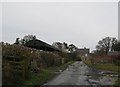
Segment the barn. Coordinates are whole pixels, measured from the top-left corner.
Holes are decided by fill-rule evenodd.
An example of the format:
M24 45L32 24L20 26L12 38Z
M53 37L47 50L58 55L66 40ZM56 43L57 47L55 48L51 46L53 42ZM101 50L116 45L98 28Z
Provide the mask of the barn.
M50 45L47 43L37 39L33 40L31 40L25 43L24 46L25 46L29 47L34 48L45 51L51 51L54 52L52 51L63 52L61 50L51 45Z

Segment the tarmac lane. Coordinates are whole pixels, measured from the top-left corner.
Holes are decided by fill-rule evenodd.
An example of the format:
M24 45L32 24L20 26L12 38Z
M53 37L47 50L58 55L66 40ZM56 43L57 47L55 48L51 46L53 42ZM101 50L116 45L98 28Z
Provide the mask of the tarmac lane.
M117 74L116 77L113 77L106 75L103 76L103 72L105 75L106 71L101 71L90 68L84 63L81 61L77 61L71 65L69 65L67 69L62 72L57 76L51 80L44 84L45 85L84 85L88 86L88 85L92 87L100 87L100 85L113 85L117 79ZM113 75L113 74L114 73L110 74Z

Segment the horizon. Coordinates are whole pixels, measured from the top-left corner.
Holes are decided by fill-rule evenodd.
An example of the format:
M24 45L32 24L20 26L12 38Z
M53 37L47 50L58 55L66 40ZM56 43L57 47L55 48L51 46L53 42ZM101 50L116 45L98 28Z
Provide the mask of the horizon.
M69 45L71 44L75 45L78 49L86 49L84 48L89 49L89 51L90 53L95 50L96 50L96 48L93 50L92 50L88 47L79 47L77 46L73 43L69 43L65 42ZM37 41L38 40L40 40L50 45L51 45L55 42L57 42L64 43L64 42L56 41L55 41L52 43L50 43L44 40L39 39L36 35L33 36L36 36ZM15 42L15 41L12 43L5 42L3 43L14 44ZM24 38L23 37L21 38L18 37L20 40ZM116 39L119 41L117 38ZM26 34L25 36L27 36ZM101 39L103 39L102 37ZM29 34L28 33L28 35L29 35ZM2 40L2 42L3 42L3 41ZM97 44L96 43L96 45L97 45Z

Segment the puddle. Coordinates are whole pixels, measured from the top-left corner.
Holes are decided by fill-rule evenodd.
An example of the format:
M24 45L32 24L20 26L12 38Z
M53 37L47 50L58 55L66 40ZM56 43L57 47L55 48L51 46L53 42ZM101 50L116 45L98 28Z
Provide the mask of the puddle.
M85 75L88 77L88 82L93 85L112 85L115 84L116 80L117 81L119 75L117 74L119 73L108 71L106 71L102 70L104 71L95 69L89 68L88 69L88 70ZM95 86L97 87L99 86Z

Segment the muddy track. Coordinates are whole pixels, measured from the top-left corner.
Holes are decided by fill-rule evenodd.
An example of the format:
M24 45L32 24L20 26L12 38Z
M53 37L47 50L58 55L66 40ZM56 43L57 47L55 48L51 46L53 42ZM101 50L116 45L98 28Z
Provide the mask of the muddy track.
M57 76L51 80L49 81L45 84L43 84L47 86L48 85L82 85L87 86L89 85L91 87L101 87L103 85L113 85L117 79L117 75L118 77L117 73L112 72L108 71L97 70L89 67L84 63L81 61L77 61L73 64L68 66L68 68L62 72Z

